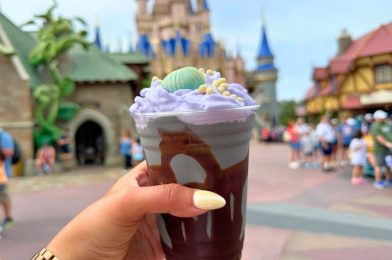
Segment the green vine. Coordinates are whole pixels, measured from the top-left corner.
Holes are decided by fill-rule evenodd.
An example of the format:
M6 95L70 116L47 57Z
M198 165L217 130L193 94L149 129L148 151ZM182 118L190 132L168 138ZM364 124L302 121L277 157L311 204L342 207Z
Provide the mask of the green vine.
M34 113L38 126L34 133L36 148L42 146L42 144L56 141L61 135L61 129L56 124L58 119L66 121L71 119L76 115L79 110L79 106L75 103L63 101L75 91L75 84L70 77L66 75L62 75L58 69L59 57L68 50L77 45L79 45L86 49L91 45L86 39L87 33L85 29L80 30L76 30L75 26L79 26L86 27L84 20L78 17L74 18L54 17L53 12L57 7L57 2L53 0L53 4L45 13L36 15L32 20L27 22L25 25L39 25L38 38L38 43L36 47L32 49L29 55L29 61L35 67L43 67L43 71L49 71L50 82L34 87L33 95L36 104Z

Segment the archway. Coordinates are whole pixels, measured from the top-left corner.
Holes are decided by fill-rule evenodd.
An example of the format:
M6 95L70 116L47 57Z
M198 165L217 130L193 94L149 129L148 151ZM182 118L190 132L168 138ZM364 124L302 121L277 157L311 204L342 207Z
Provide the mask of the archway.
M81 124L78 128L75 135L75 153L77 161L79 165L92 164L103 164L105 160L105 139L104 132L101 126L97 123L91 120L88 120Z

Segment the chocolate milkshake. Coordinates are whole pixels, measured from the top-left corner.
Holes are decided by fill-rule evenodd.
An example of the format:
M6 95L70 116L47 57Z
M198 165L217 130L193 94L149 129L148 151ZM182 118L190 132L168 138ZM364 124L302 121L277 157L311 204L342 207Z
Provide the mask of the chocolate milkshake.
M136 103L130 109L135 120L149 167L149 176L153 185L176 183L193 188L212 191L224 197L227 203L225 207L193 218L182 218L163 213L158 218L162 244L167 259L240 259L244 236L246 204L249 142L254 116L251 110L257 107L242 86L235 84L229 84L216 72L205 73L193 68L185 68L173 75L169 74L162 83L156 79L150 88L141 93L142 97L134 99ZM193 82L200 79L198 88L183 89L180 85L191 87ZM170 82L170 76L176 80Z

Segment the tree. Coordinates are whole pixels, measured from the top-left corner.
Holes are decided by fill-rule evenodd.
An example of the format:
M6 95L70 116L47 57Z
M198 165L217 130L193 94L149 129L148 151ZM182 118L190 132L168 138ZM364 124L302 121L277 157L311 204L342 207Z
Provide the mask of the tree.
M295 119L296 117L296 113L295 109L297 105L296 101L292 100L288 101L284 101L280 102L280 112L281 110L280 117L280 121L283 125L287 126L289 120L291 119Z
M35 106L34 113L38 126L34 133L36 148L42 146L42 144L56 141L61 135L61 129L55 125L58 119L65 120L69 120L73 118L79 110L79 106L75 103L65 102L65 97L69 96L75 91L75 84L69 76L61 74L58 69L59 57L68 50L79 44L86 49L91 45L86 39L87 33L86 29L78 30L74 29L77 24L86 27L84 20L78 17L74 18L55 17L53 13L57 6L57 2L53 0L53 4L45 13L36 15L32 20L26 23L27 26L33 24L41 26L38 32L38 45L30 51L29 62L36 68L43 67L42 71L49 71L49 81L34 88L33 95L35 102Z

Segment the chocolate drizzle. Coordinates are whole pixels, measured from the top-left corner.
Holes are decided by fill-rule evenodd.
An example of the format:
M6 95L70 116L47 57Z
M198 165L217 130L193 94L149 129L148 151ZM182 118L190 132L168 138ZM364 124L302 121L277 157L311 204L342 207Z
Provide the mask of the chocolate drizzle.
M160 131L161 141L159 146L161 154L161 165L149 165L149 174L151 182L155 185L159 184L176 183L176 174L171 167L170 163L173 157L179 154L184 154L194 158L207 173L204 183L186 183L185 186L212 191L217 193L224 197L227 202L225 207L197 217L197 221L193 218L181 218L172 216L168 214L162 214L173 248L168 247L165 243L162 243L167 259L240 259L243 242L243 235L241 238L241 232L244 221L241 209L243 191L247 177L248 169L248 156L238 163L226 169L222 169L213 154L210 147L189 129L184 130L186 131L176 132ZM211 229L208 231L208 214L211 214L210 225ZM186 169L180 174L187 174Z

